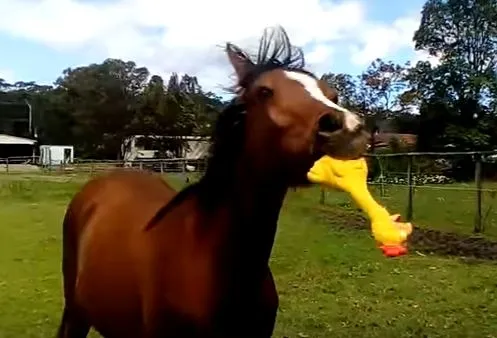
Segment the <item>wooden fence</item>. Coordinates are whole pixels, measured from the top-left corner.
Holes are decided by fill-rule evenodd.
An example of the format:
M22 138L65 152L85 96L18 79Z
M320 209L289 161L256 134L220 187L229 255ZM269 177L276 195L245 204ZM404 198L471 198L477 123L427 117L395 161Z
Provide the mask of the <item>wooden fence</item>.
M200 159L171 158L161 159L148 159L128 161L76 159L70 163L63 163L51 165L45 165L41 164L39 158L35 157L20 157L0 158L0 173L13 174L29 173L52 174L87 174L91 175L112 170L127 169L146 170L164 173L174 173L204 172L206 165L206 159Z

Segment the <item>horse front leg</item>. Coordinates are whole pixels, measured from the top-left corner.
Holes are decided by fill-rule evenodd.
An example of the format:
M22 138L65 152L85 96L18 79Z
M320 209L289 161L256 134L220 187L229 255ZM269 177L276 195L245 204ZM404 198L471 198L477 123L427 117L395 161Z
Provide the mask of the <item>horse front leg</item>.
M251 313L247 314L246 321L246 327L239 333L241 333L240 337L247 338L271 338L275 327L277 312L279 305L279 300L273 276L270 270L268 268L268 273L266 278L263 283L262 287L253 308L251 309Z
M90 330L90 325L86 321L74 307L69 307L66 305L64 309L60 325L57 334L57 338L86 338Z
M268 275L264 283L263 288L262 298L261 305L261 316L260 320L261 324L261 337L272 337L275 326L279 304L279 298L277 292L276 287L273 276L269 268Z

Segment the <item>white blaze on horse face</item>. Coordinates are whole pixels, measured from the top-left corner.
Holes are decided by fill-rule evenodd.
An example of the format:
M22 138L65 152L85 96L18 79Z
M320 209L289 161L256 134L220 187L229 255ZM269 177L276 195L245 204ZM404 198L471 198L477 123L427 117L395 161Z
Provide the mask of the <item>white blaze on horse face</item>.
M360 120L358 116L347 109L338 105L326 97L320 88L317 80L310 76L306 74L298 72L288 71L283 71L287 77L300 83L309 94L312 97L316 100L319 101L329 107L339 111L344 114L344 127L350 131L354 131L360 124Z

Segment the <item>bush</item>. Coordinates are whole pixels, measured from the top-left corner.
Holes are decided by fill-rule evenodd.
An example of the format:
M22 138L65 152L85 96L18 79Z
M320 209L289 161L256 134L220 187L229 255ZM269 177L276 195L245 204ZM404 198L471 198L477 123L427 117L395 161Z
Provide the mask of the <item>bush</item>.
M441 184L449 184L454 183L453 179L441 174L417 174L412 176L412 178L414 185L425 185L430 184L428 185ZM370 181L370 183L374 183L376 184L380 183L389 184L403 185L407 185L407 177L389 176L384 176L382 181L381 175Z

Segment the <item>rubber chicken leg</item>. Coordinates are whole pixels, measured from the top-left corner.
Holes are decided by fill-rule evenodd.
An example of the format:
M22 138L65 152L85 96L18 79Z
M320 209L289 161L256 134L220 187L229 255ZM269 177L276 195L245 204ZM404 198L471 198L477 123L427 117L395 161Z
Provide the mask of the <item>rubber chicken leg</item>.
M376 241L380 243L380 247L385 255L390 256L398 256L407 253L407 249L405 245L407 238L412 233L412 224L399 222L400 215L390 215L388 211L382 206L377 203L371 195L367 186L367 164L364 158L356 160L340 160L327 156L323 156L320 160L316 161L314 165L307 174L308 178L311 182L321 184L342 190L348 192L356 203L367 215L371 222L372 234Z

